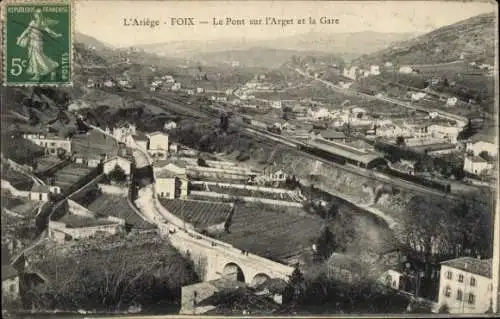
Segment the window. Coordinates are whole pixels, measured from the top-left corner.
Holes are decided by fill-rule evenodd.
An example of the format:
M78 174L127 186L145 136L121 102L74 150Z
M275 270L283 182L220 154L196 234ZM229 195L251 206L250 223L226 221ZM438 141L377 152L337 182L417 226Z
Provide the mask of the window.
M11 284L9 288L10 290L10 292L15 292L16 291L16 287L15 284Z
M463 297L463 293L461 289L458 289L457 294L457 300L462 301Z
M460 275L459 273L458 282L462 282L461 283L464 281L464 277L461 273Z
M445 289L444 294L446 297L450 297L451 295L451 289L448 285Z
M476 287L476 279L473 277L471 277L470 281L470 285L474 287L475 285Z
M447 271L446 276L447 279L451 280L452 278L452 272L451 271Z
M470 304L474 304L475 302L475 295L472 293L470 293L468 297L468 303Z
M387 275L386 278L386 284L389 285L390 285L392 281L392 277L389 275Z

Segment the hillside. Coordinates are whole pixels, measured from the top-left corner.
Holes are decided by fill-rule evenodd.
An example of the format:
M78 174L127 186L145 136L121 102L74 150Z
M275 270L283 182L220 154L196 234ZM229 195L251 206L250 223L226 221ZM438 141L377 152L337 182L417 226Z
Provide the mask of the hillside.
M231 50L215 52L200 53L194 56L194 58L207 65L214 65L225 64L232 61L238 61L241 66L248 67L277 68L294 56L302 56L306 54L309 56L333 56L332 54L321 52L317 52L309 51L305 52L294 50L277 49L261 47L255 47L245 50Z
M310 33L272 39L260 40L251 40L242 38L234 39L227 39L203 41L178 41L148 44L139 46L143 50L165 56L189 57L194 58L202 52L241 51L253 51L258 47L268 49L298 51L302 55L306 52L318 52L333 53L345 59L349 60L360 55L360 52L371 53L386 47L391 43L408 39L416 35L409 33L386 33L368 32L346 33L331 33L309 32Z
M397 43L387 48L372 54L364 55L354 61L357 65L372 64L380 64L384 62L389 61L395 64L429 64L449 62L459 60L462 53L467 61L474 61L493 65L495 57L494 43L495 35L495 16L493 13L479 15L435 30L415 38Z

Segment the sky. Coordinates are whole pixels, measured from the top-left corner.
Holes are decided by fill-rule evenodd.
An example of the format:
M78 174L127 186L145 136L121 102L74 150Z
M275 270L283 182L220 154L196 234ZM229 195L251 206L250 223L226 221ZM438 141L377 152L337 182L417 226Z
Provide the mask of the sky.
M424 33L482 13L496 12L495 2L388 1L251 1L132 1L116 0L100 1L88 0L76 2L76 31L93 37L106 43L119 47L175 41L195 40L211 40L236 38L255 39L270 39L312 32L331 33L342 33L367 31ZM285 26L277 25L249 25L249 19L264 19L266 17L294 19L294 24ZM124 26L124 19L140 19L160 20L160 25L153 28L146 26ZM228 16L234 19L245 19L245 25L231 25L213 26L211 20L221 18L225 21ZM188 17L195 19L195 26L170 26L171 18ZM315 17L317 24L297 25L297 19ZM321 16L339 20L339 24L318 24ZM198 21L209 21L209 24L199 24Z

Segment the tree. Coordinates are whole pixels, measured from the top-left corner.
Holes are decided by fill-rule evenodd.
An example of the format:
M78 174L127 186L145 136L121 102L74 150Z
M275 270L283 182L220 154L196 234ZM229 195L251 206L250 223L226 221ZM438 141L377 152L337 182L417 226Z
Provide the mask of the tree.
M338 246L335 240L335 236L333 234L330 230L328 226L325 226L322 231L320 235L316 241L316 251L314 257L317 262L322 262L328 259L332 254L338 247Z
M283 296L284 301L288 304L298 304L305 291L305 279L302 273L297 265L290 276L289 282L288 283L284 290Z
M405 145L405 140L403 136L398 136L396 139L396 145L403 146Z
M108 173L108 176L111 181L120 182L124 182L128 179L127 178L125 171L117 164L114 168L113 170Z
M198 166L207 167L208 167L208 165L205 160L206 159L200 158L198 158L197 163Z

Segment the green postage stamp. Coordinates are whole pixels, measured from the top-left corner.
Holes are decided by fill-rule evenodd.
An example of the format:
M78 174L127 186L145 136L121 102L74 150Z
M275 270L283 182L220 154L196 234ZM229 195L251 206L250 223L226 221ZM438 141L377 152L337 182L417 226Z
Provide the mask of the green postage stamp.
M72 85L72 7L70 1L9 1L3 5L4 14L3 25L4 38L3 49L3 63L4 85L11 86Z

